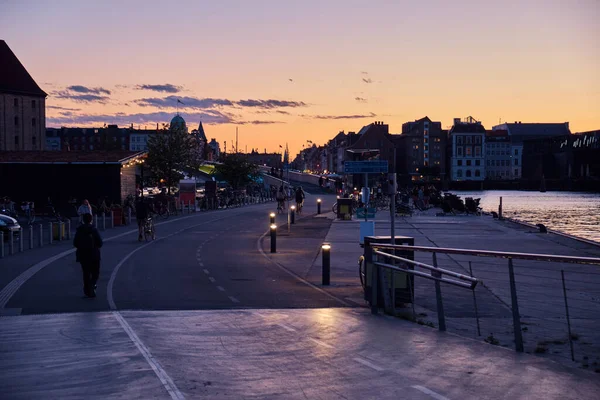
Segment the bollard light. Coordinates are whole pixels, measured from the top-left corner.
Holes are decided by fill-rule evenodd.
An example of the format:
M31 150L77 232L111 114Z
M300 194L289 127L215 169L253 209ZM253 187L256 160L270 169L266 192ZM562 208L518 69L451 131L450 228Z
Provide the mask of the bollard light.
M295 213L296 207L292 205L290 208L290 224L294 224L295 222Z
M340 199L340 196L339 195L335 196L338 198L336 199Z
M317 199L317 214L321 214L321 199L319 199L321 198Z
M330 259L331 245L325 242L322 246L322 285L330 285Z
M271 212L269 216L270 216L270 224L275 224L275 222L276 214L273 212Z
M276 253L276 235L277 227L275 224L271 224L270 227L270 235L271 253Z

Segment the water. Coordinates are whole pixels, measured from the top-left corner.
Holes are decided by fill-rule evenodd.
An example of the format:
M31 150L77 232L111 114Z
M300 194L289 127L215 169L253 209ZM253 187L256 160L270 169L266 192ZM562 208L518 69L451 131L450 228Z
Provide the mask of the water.
M459 192L452 191L464 200L466 197L481 198L480 204L484 211L498 211L499 198L503 196L503 216L508 217L535 224L540 223L551 229L579 237L600 242L600 194L573 192L547 192L543 193L532 191L481 191Z

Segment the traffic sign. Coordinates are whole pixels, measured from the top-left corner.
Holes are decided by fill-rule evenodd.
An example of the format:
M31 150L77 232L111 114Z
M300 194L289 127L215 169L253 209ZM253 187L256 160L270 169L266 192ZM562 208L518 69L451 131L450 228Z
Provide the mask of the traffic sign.
M344 173L348 174L361 173L388 173L388 160L379 161L344 161Z

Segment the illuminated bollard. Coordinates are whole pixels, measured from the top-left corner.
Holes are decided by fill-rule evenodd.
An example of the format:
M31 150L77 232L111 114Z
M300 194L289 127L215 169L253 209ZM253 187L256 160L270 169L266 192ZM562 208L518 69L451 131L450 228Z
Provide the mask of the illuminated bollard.
M321 198L317 199L317 213L318 215L321 214L321 199L319 199Z
M294 224L295 222L295 213L296 207L292 205L290 208L290 224Z
M276 214L272 212L271 212L269 216L270 218L270 225L275 224L275 222Z
M322 246L322 285L330 285L330 255L331 245L325 242Z
M270 240L271 250L270 248L271 253L276 253L276 233L277 227L275 224L271 224L270 227Z

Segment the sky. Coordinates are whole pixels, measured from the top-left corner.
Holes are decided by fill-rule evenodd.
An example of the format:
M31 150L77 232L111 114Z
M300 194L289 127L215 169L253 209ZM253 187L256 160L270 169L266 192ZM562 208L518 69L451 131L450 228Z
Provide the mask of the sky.
M292 155L311 143L324 144L340 131L355 131L376 120L389 124L390 133L400 133L402 123L427 116L449 128L454 117L473 116L489 129L500 122L570 122L571 132L600 129L600 0L457 0L385 1L325 0L183 1L0 0L0 39L5 40L43 90L47 91L47 127L111 125L149 127L169 122L178 110L192 129L202 120L208 139L214 138L230 151L238 127L240 151L278 152L288 144Z

